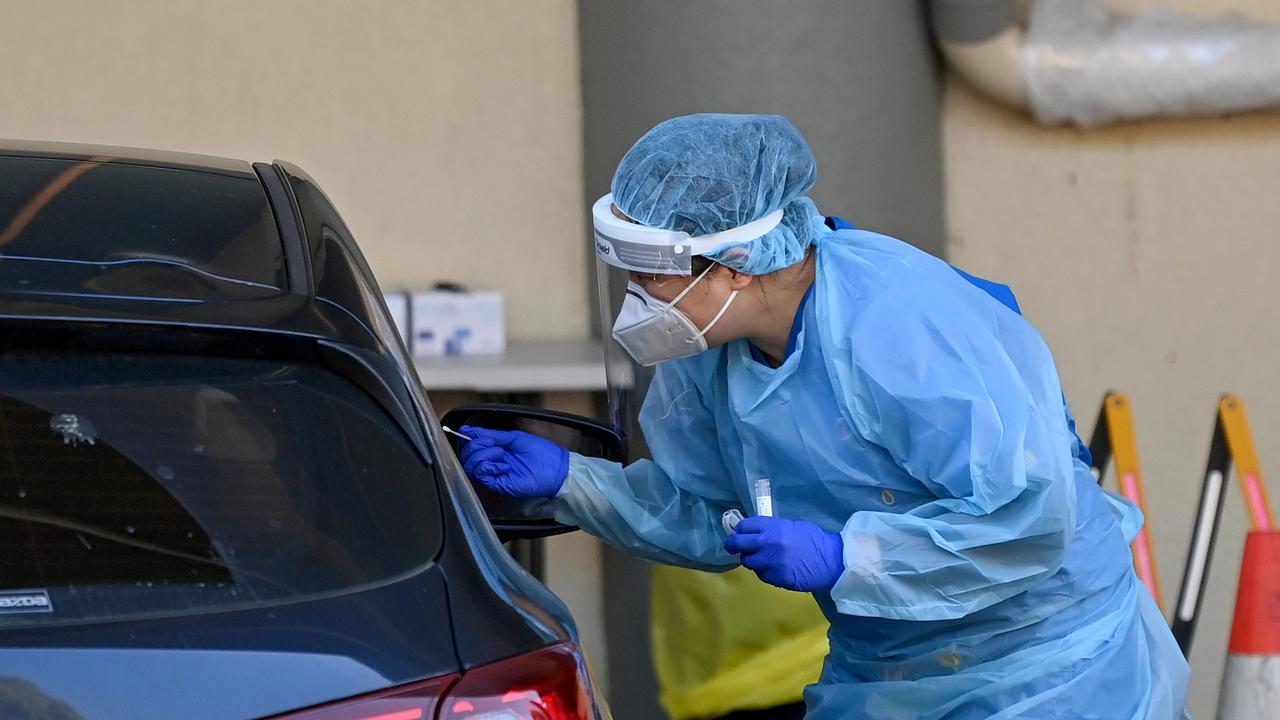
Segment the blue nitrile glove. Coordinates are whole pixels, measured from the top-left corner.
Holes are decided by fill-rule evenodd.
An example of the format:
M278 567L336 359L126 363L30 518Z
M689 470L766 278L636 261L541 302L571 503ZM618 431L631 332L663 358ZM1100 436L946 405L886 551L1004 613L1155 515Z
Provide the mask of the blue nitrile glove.
M766 516L752 516L739 522L734 533L726 541L724 547L728 552L741 555L741 565L754 571L764 581L775 586L794 591L813 592L829 590L834 586L844 570L843 555L843 542L840 535L825 531L813 523Z
M568 473L569 451L555 443L535 435L519 431L500 431L464 425L459 432L472 439L462 449L461 460L465 471L469 477L500 493L521 498L553 497L558 494Z

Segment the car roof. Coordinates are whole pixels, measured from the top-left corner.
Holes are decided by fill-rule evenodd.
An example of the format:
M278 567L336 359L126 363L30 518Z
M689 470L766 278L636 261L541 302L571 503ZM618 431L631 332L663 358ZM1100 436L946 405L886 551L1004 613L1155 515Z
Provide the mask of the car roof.
M103 145L8 139L0 138L0 156L108 161L178 169L194 170L236 176L251 179L255 177L252 167L249 162L221 157L180 152Z
M74 262L83 279L57 269L58 281L47 281L48 272L19 270L21 263L0 244L0 324L33 328L43 324L130 326L166 326L180 332L185 328L267 333L342 342L384 352L389 349L376 287L352 239L338 243L330 237L341 219L325 222L324 231L308 234L296 207L295 194L324 195L307 174L287 163L267 164L177 152L53 142L0 139L0 165L7 159L53 160L135 171L135 175L147 176L143 169L178 170L253 182L268 219L256 238L262 248L270 247L286 266L278 283L247 283L249 266L231 268L230 272L156 254L150 248L130 247L127 235L118 235L115 247L92 249L96 252L130 255L132 275L116 274L111 292L101 292L112 263L122 267L125 263L96 256ZM184 284L200 293L168 293L166 297L148 296L143 288L170 288ZM0 232L6 226L4 187L0 185ZM140 180L140 189L172 183L155 172L156 182ZM346 272L325 271L335 264L364 271ZM63 256L54 251L48 255L55 261L28 265L55 265ZM231 254L215 248L206 254L217 259ZM20 204L37 188L37 184L9 205ZM24 275L30 289L19 286L14 278ZM312 257L324 262L312 268Z

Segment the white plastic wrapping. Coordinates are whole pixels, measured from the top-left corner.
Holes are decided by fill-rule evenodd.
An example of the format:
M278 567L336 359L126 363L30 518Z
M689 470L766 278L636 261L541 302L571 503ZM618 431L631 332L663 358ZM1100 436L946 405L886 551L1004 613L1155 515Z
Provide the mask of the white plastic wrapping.
M1132 16L1114 15L1103 0L1037 0L1032 11L1022 64L1032 112L1040 122L1048 124L1073 123L1085 127L1121 120L1160 117L1197 116L1280 108L1280 25L1262 24L1234 14L1208 20L1168 10L1155 10Z

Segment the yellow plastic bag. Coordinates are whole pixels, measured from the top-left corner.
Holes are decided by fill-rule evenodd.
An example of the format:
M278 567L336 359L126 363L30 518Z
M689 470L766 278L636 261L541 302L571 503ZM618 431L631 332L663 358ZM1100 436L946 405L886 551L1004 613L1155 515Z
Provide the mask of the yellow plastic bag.
M801 701L803 688L819 679L822 662L828 651L827 621L810 595L778 589L761 582L752 572L739 568L721 575L665 566L654 566L651 575L651 604L653 656L661 692L661 703L673 720L717 717L737 710L760 709Z

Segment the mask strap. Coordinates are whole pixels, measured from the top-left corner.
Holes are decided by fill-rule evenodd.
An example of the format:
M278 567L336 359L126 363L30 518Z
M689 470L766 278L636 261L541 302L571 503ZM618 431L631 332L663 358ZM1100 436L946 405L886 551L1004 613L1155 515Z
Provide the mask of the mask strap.
M717 264L712 263L669 303L666 303L673 308L692 290L694 286L704 278Z
M704 337L716 324L725 314L734 300L738 295L740 291L734 290L719 311L708 324L707 326L698 332L696 337L700 339ZM686 296L698 282L699 282L717 265L713 263L706 268L703 272L667 305L677 312L680 312L676 306L678 302Z
M739 293L738 290L733 291L720 310L705 328L698 333L698 337L704 337L716 324L724 315L727 311L732 303Z

